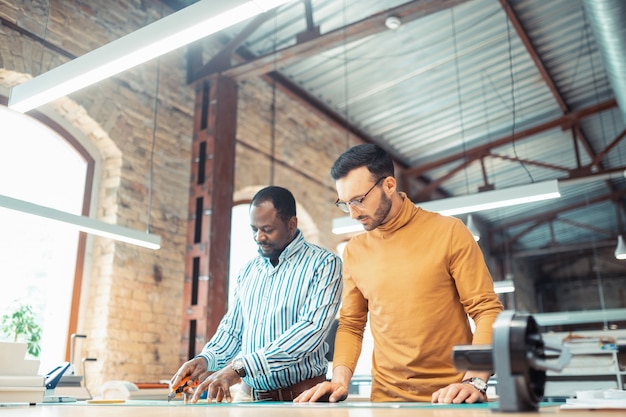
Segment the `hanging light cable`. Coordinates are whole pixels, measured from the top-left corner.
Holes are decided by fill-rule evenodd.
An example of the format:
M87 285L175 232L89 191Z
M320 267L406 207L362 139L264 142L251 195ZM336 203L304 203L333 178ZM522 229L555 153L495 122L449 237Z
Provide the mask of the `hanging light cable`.
M272 40L273 58L273 71L271 75L272 84L271 85L271 96L270 119L270 166L269 185L274 185L275 177L275 167L276 155L275 151L276 133L276 87L277 65L276 59L277 41L277 18L274 14L274 24Z
M154 174L154 156L156 140L156 134L158 127L159 94L160 82L160 59L157 57L156 64L156 76L155 97L153 109L153 117L152 140L150 152L149 178L148 197L148 205L146 227L146 233L150 233L151 217L153 198Z
M347 7L346 0L344 0L342 6L343 26L342 31L342 37L343 66L344 86L344 92L345 108L344 112L346 131L346 149L350 147L350 131L349 96L348 73L348 65L347 34Z
M460 132L464 158L467 163L466 152L466 146L464 136L464 129L463 110L461 90L458 47L457 42L457 37L456 22L453 8L451 8L451 16L453 32L453 39L455 58L455 69L457 88L457 93L459 104ZM480 237L480 233L473 220L473 216L470 213L467 217L467 221L466 225L474 237L475 241L479 241ZM466 189L467 194L469 194L469 181L467 169L467 164L464 169Z

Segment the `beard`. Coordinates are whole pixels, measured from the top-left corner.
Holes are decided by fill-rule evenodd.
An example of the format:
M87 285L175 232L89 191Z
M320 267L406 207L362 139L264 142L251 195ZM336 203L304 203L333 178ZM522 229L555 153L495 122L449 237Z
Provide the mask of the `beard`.
M384 193L382 193L380 203L378 207L371 218L372 222L363 224L364 230L370 231L375 229L381 225L388 215L391 209L392 204L391 199L387 197Z
M258 252L260 256L271 259L277 259L283 251L283 249L279 249L273 246L266 246L265 249L266 251L259 246L258 248Z

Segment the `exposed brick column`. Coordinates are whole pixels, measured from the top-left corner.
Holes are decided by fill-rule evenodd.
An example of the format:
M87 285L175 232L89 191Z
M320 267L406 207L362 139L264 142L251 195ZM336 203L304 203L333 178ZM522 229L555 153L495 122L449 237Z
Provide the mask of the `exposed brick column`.
M196 93L190 186L187 250L186 250L181 360L186 360L198 353L215 331L219 322L227 310L228 294L228 280L230 249L230 229L233 192L236 133L237 87L233 80L217 75L213 75L196 82Z

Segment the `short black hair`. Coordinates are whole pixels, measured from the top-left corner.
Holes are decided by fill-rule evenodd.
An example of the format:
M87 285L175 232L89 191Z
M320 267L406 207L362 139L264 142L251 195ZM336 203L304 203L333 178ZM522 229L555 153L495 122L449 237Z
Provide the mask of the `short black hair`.
M394 167L391 155L379 146L374 144L361 144L353 147L347 150L336 160L331 169L331 177L335 180L345 177L352 170L365 166L370 172L374 178L378 178L394 176Z
M268 186L258 191L253 198L250 205L259 206L262 202L271 201L279 217L283 222L287 223L292 217L296 216L296 206L295 199L292 193L285 188L277 186Z

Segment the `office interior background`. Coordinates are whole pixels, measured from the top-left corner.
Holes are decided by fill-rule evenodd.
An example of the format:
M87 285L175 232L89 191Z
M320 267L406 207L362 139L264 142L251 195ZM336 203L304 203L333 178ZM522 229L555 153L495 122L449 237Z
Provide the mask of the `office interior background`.
M352 145L377 142L395 157L399 187L416 203L481 196L487 200L547 181L558 184L560 198L455 214L478 230L480 245L495 282L513 283L515 290L501 295L505 307L543 316L548 330L623 329L626 324L626 260L617 259L620 236L626 236L626 133L625 14L621 1L543 0L340 0L296 0L21 114L9 107L12 88L197 3L185 0L79 1L45 0L20 1L0 0L0 194L161 237L158 251L62 227L7 208L0 208L3 232L0 236L0 277L5 309L16 299L34 304L44 329L42 357L47 365L69 359L73 333L87 337L74 339L77 369L82 358L98 359L83 365L87 384L94 390L107 380L156 381L170 378L182 362L199 351L228 307L230 266L250 254L242 242L251 243L245 208L235 218L244 228L232 233L233 207L245 206L258 189L271 184L290 188L297 199L300 227L308 240L335 251L354 233L332 233L344 216L334 205L336 194L329 170L336 157Z

